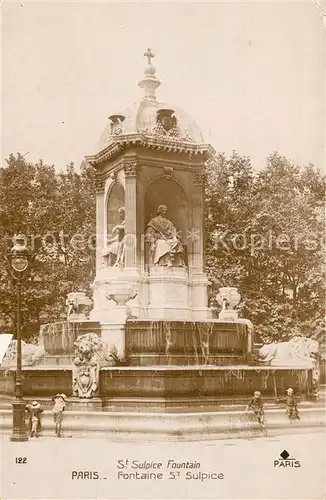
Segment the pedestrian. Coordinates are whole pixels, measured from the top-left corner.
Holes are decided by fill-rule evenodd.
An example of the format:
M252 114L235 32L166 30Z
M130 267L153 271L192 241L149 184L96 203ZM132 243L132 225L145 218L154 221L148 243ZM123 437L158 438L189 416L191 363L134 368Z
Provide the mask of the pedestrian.
M247 406L246 411L253 410L254 413L257 418L258 421L263 428L265 427L264 418L264 416L263 401L261 397L261 393L259 391L255 391L253 396L249 402Z
M62 394L57 394L51 398L54 403L53 410L53 415L55 426L55 433L57 437L61 437L61 426L62 422L63 412L65 409L66 404L66 400L67 398L65 394L61 393Z
M294 391L292 388L288 388L286 392L287 392L286 401L286 407L287 413L290 423L292 423L292 420L300 420L299 412L298 411L296 398L294 395Z
M41 429L41 414L43 410L39 402L38 401L34 401L30 404L26 405L26 411L28 412L29 416L29 425L30 437L34 437L38 438L38 435Z

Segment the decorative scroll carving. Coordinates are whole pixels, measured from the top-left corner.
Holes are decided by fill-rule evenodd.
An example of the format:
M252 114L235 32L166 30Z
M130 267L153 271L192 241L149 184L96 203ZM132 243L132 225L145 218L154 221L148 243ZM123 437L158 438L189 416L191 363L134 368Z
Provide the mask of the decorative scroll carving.
M105 178L98 176L97 176L95 181L96 187L96 192L99 193L103 193L105 189Z
M136 160L129 160L125 162L124 163L124 168L125 176L128 177L135 177L137 176L139 172L139 168L138 161Z
M193 136L186 130L185 129L185 134L182 138L183 141L188 142L194 142Z

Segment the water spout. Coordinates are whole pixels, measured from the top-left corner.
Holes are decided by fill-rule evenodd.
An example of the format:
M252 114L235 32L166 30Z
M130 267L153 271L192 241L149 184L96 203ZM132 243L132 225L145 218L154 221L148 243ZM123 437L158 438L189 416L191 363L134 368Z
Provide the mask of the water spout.
M167 364L169 365L173 364L171 362L171 358L170 349L173 343L172 340L172 335L170 326L170 322L164 322L163 325L165 336L165 340L166 344L165 348L165 352L167 359Z

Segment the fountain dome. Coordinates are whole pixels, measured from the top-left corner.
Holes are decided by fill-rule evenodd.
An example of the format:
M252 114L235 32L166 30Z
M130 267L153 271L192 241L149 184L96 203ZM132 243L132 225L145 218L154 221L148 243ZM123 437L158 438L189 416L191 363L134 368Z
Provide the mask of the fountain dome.
M141 135L148 136L158 136L162 139L168 139L180 142L189 142L195 144L203 144L204 140L200 129L195 122L185 111L171 104L160 102L156 99L155 90L160 85L160 81L155 76L156 70L150 61L154 56L150 49L144 54L148 59L148 63L145 69L143 78L138 84L144 91L143 97L130 108L122 110L112 110L107 123L96 146L96 153L100 152L119 136Z

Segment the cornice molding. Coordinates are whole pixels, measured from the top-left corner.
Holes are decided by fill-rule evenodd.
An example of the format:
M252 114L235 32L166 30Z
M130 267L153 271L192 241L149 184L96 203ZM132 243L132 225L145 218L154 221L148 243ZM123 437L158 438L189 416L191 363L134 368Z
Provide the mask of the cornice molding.
M93 166L96 166L115 157L131 147L140 147L151 150L172 153L184 154L190 157L195 156L201 156L205 161L215 154L214 148L208 144L195 144L179 140L147 136L143 134L130 134L128 135L112 137L108 146L101 151L94 155L86 156L86 160Z

